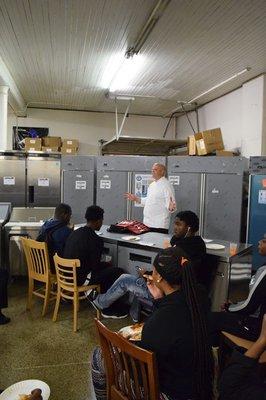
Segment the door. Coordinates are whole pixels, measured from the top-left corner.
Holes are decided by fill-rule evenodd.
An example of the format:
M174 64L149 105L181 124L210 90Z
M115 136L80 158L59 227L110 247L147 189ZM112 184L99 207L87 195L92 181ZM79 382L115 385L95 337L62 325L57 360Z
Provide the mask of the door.
M129 189L128 176L128 172L114 171L97 171L97 183L96 204L104 209L104 224L108 225L115 224L120 221L127 218L129 202L125 200L124 195Z
M195 212L198 217L200 217L200 205L201 183L201 174L197 173L185 173L175 173L173 174L169 173L168 180L172 183L175 193L175 199L177 208L176 212L172 214L171 218L170 227L170 232L172 232L173 228L174 219L177 212L187 210Z
M148 187L149 185L153 180L151 173L143 171L143 172L132 173L131 192L136 195L140 198L146 198L147 194ZM142 222L143 220L143 205L133 202L131 202L130 207L131 211L130 215L130 219L134 219Z
M27 161L27 200L28 206L43 207L53 206L57 206L60 202L60 160L58 159L35 157L29 157Z
M204 207L203 222L203 228L202 235L206 238L217 239L236 242L240 242L241 222L242 201L243 179L242 175L232 174L205 174L205 186L203 203Z
M63 181L62 189L63 189L62 197L63 202L70 205L72 209L72 222L76 224L85 223L85 212L87 207L94 204L94 171L63 171L62 179Z
M257 249L257 245L259 240L263 238L266 233L266 175L252 175L250 182L251 186L250 191L249 219L249 226L248 243L253 244L253 267L257 268L265 263L265 257L260 256Z
M1 202L11 202L13 207L24 207L25 203L26 168L25 158L21 157L4 156L0 156L0 196Z

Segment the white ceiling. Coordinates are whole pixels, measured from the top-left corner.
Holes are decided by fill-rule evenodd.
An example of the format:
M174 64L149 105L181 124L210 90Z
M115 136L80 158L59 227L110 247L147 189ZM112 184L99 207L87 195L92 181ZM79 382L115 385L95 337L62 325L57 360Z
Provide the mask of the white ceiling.
M28 106L101 111L114 111L114 102L106 99L104 95L108 87L103 87L103 79L115 55L124 53L133 43L158 0L0 0L0 54ZM201 98L197 103L202 104L240 86L244 82L266 71L266 0L172 0L140 51L146 63L125 93L152 97L150 98L137 98L133 103L131 112L139 114L164 115L176 107L178 100L189 100L248 66L252 69L231 82Z

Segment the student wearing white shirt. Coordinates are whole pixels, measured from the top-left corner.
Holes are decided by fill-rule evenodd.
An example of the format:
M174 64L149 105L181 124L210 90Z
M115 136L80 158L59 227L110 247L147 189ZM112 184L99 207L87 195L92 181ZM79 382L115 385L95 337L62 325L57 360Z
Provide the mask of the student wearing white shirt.
M170 223L170 214L176 210L175 196L173 187L165 176L166 171L166 167L161 164L155 163L152 167L152 174L154 181L149 185L146 199L141 199L135 195L131 193L125 193L126 200L127 199L144 205L143 216L143 223L149 227L156 231L168 232L169 227Z

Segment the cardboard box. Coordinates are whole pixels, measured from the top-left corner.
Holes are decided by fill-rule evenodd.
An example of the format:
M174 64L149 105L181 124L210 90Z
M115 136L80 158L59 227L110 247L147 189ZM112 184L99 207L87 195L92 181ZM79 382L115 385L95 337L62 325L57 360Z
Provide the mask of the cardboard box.
M216 156L223 156L230 157L234 156L234 153L232 151L218 150L216 152Z
M62 147L77 148L79 147L79 141L75 139L66 139L65 141L65 138L62 142Z
M64 154L70 155L74 155L78 153L78 149L73 147L62 147L61 149L61 153Z
M25 138L25 150L28 151L41 151L42 147L42 139L40 138Z
M217 150L223 150L224 146L221 132L220 128L216 128L216 129L209 130L197 133L194 135L196 142L197 154L200 155L205 155L213 152Z
M61 141L62 143L61 137L51 136L45 136L47 137L43 137L43 146L51 148L53 147L57 147L57 148L61 147Z
M42 151L51 153L52 152L58 152L59 148L58 150L58 147L52 147L42 146Z
M188 136L187 143L188 151L188 155L196 155L197 153L196 145L196 141L194 135L190 135L192 136Z

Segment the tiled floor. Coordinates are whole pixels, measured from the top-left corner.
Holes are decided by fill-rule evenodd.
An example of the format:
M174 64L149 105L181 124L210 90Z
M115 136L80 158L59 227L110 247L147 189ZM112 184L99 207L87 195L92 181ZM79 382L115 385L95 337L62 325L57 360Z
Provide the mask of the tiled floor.
M92 389L90 379L90 359L91 351L98 342L93 319L96 315L94 310L85 300L81 304L79 315L79 329L78 333L73 333L72 305L64 303L60 306L58 322L52 323L53 302L49 312L45 317L41 317L42 300L36 298L33 310L29 313L25 309L26 301L27 281L14 281L9 289L9 308L4 312L13 319L10 324L0 327L0 388L3 389L16 382L26 379L39 379L45 381L50 386L51 392L50 400L90 400L95 398ZM110 329L115 330L130 323L130 319L116 320L102 320Z

